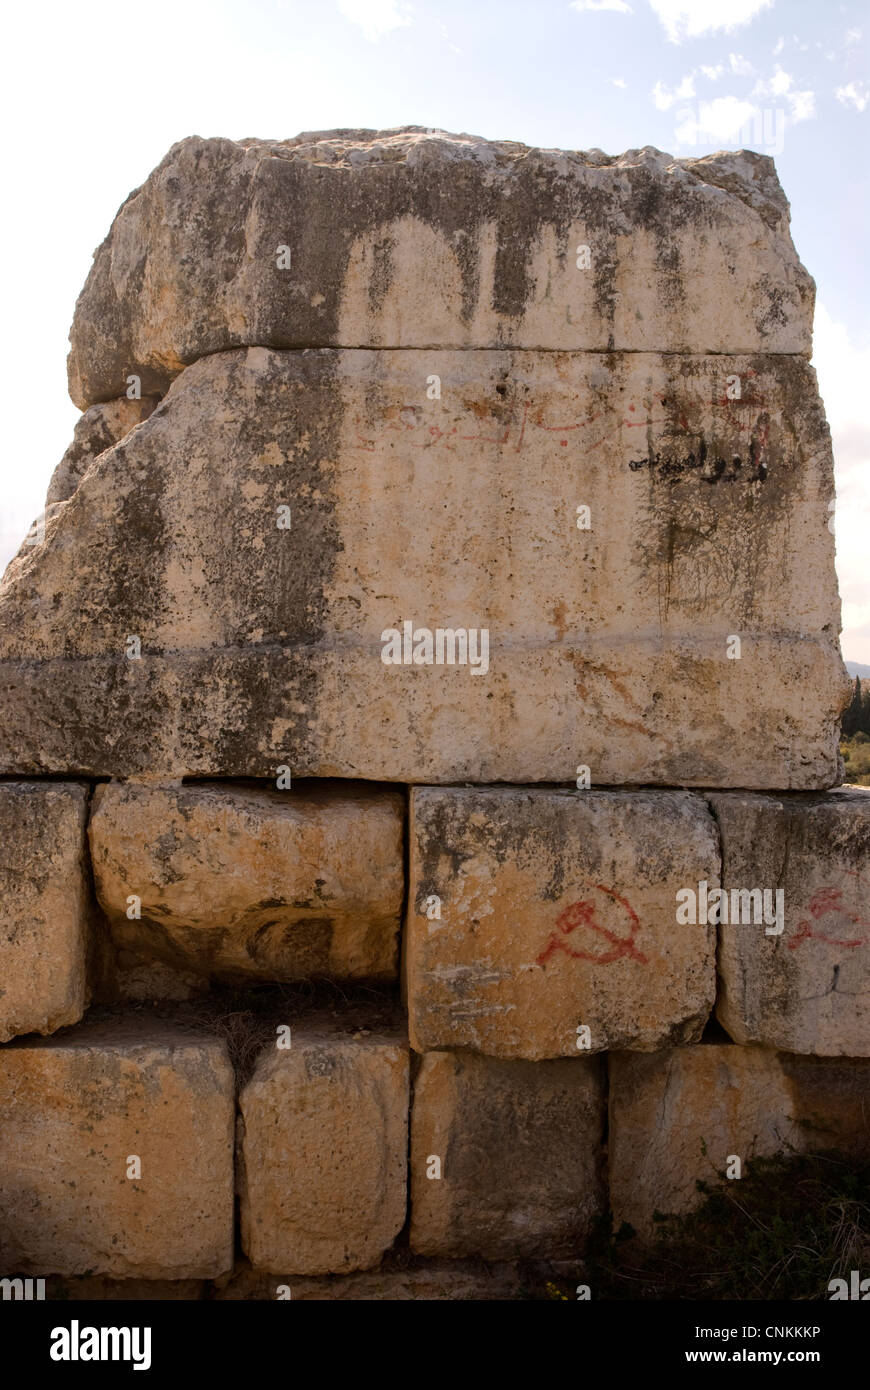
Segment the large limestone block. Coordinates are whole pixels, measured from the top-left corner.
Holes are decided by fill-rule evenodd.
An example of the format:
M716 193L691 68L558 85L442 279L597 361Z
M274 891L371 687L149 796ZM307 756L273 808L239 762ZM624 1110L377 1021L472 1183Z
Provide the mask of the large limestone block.
M782 910L772 929L758 923L757 898L752 905L752 920L720 925L719 966L721 984L716 1013L735 1042L756 1042L798 1053L853 1056L870 1056L870 790L848 789L821 796L778 798L732 793L710 796L721 834L724 885L730 895L735 890L756 890L769 893L768 903L775 911L778 892Z
M88 953L90 910L85 846L88 790L85 785L56 782L0 782L0 1042L28 1032L47 1033L80 1020L88 1002Z
M488 1259L577 1257L603 1207L604 1071L598 1058L536 1062L501 1061L465 1053L442 1053L425 1055L415 1082L411 1134L411 1248L419 1254L449 1256L478 1255Z
M410 1035L415 1050L466 1047L497 1057L540 1059L620 1047L647 1050L699 1038L715 998L715 927L676 925L676 893L702 879L718 883L719 859L714 823L703 800L689 793L416 788L411 794L409 903L406 964Z
M836 782L838 714L850 690L837 645L839 612L828 508L833 492L829 437L811 370L801 358L480 352L276 352L252 349L205 358L183 372L155 413L91 465L74 494L47 522L45 540L12 561L0 590L0 772L83 772L116 777L247 776L334 776L408 782L573 782L579 765L590 767L592 781L807 789ZM472 664L452 664L453 640L440 653L431 635L452 628L470 634ZM416 663L386 664L390 629L402 634L417 632ZM427 377L440 378L441 399L427 399ZM740 399L727 396L732 375L742 382Z
M373 1267L404 1225L406 1209L409 1060L407 1042L384 1033L344 1034L337 1027L311 1022L291 1029L290 1047L269 1047L240 1095L240 1212L243 1249L255 1268L286 1274L338 1273Z
M233 1137L234 1077L224 1044L211 1037L163 1022L85 1024L60 1038L14 1043L0 1050L0 1245L6 1270L75 1276L90 1272L119 1278L195 1279L216 1277L231 1267L233 1251ZM131 1160L140 1159L139 1177Z
M537 347L572 350L810 353L814 285L795 255L788 227L788 208L771 159L746 151L679 160L648 147L621 156L548 150L408 128L394 132L335 131L278 142L187 139L175 145L147 181L126 200L100 249L75 310L69 364L70 393L80 407L123 394L130 373L140 376L141 391L161 393L186 363L232 347Z
M870 1121L866 1103L870 1061L799 1057L751 1046L704 1044L646 1056L624 1053L610 1056L609 1151L611 1207L617 1229L625 1221L645 1235L655 1230L655 1214L676 1215L690 1211L703 1200L697 1181L714 1184L727 1172L730 1158L740 1158L742 1169L748 1158L830 1150L865 1159L870 1153Z
M164 961L167 965L230 981L250 979L289 981L319 976L392 979L397 972L398 934L404 887L403 856L404 799L399 792L335 787L270 790L204 784L164 787L110 783L97 788L89 833L97 894L118 945L131 953Z
M74 438L54 472L50 481L46 499L47 507L66 500L74 493L83 475L100 454L115 444L152 413L158 401L155 397L131 399L124 397L102 404L94 405L83 414L75 426Z

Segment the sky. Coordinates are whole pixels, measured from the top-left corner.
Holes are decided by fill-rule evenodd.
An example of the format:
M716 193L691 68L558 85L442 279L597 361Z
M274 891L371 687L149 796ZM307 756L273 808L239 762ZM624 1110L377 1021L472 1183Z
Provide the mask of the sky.
M74 302L118 207L177 140L189 135L285 139L307 130L413 124L552 148L601 149L611 155L650 144L679 157L746 147L773 156L792 210L792 235L801 258L818 285L813 356L834 440L837 482L835 525L845 658L870 664L870 322L867 267L870 2L853 0L470 0L150 0L144 7L111 0L36 0L7 11L0 103L4 116L7 211L2 223L5 322L0 351L6 389L6 444L0 464L0 569L43 508L47 481L70 440L78 413L67 396L65 361Z

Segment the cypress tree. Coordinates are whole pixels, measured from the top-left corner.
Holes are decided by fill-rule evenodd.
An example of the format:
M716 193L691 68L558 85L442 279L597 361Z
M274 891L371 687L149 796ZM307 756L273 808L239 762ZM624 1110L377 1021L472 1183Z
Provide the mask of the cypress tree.
M855 733L864 728L866 718L870 715L870 706L865 707L862 695L860 677L856 677L852 700L846 709L842 718L841 731L843 739L851 739Z

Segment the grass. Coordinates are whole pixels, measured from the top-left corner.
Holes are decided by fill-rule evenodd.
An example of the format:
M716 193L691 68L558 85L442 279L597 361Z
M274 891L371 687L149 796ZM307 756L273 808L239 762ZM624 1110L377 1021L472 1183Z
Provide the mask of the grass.
M695 1213L679 1218L661 1218L657 1238L643 1242L630 1228L600 1230L587 1253L585 1281L590 1285L592 1299L771 1300L828 1300L828 1282L855 1269L870 1278L870 1163L857 1164L838 1154L759 1159L746 1165L744 1177L713 1188L698 1182L705 1199ZM562 1299L576 1296L556 1283L547 1285L546 1297Z
M840 744L840 751L845 763L845 779L847 784L866 786L870 786L870 741L865 734L859 733L851 739L842 740Z

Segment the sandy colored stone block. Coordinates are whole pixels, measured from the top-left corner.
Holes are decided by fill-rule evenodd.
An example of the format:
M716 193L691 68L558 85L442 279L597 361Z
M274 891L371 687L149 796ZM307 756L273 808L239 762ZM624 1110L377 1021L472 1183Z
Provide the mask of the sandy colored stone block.
M240 1096L239 1181L242 1247L256 1270L313 1275L366 1269L376 1264L405 1223L409 1066L408 1045L394 1034L344 1034L333 1026L309 1024L292 1028L290 1048L268 1047Z
M231 1267L233 1251L233 1136L234 1078L225 1046L215 1038L163 1023L118 1019L110 1023L86 1024L60 1038L14 1043L0 1050L0 1244L7 1269L40 1275L106 1275L114 1278L199 1279L216 1277ZM127 1178L131 1155L141 1160L141 1177Z
M824 796L781 797L734 794L710 796L710 803L719 824L723 859L723 885L732 893L735 889L768 890L773 908L781 891L781 914L771 931L756 922L758 899L752 903L752 920L719 926L719 991L716 1016L736 1043L756 1042L802 1054L870 1056L870 789L843 789Z
M870 1122L866 1102L870 1065L866 1060L800 1057L751 1046L704 1044L646 1056L624 1053L610 1056L609 1152L611 1205L616 1229L625 1221L644 1235L655 1230L654 1214L675 1215L693 1210L703 1199L696 1181L714 1184L721 1178L732 1155L742 1159L829 1150L866 1159L870 1151Z
M396 976L399 924L404 888L403 853L404 800L400 792L332 786L281 790L208 784L165 787L112 783L97 788L89 831L97 894L118 946L183 970L230 981L256 980L289 981L317 977L388 979ZM128 918L130 894L139 898L140 918Z
M67 501L74 493L83 475L99 455L119 441L152 413L159 400L155 396L129 400L126 396L88 408L76 424L73 440L52 475L46 498L47 507L59 502Z
M427 1053L416 1076L411 1125L411 1249L419 1254L457 1257L476 1255L489 1259L578 1257L603 1204L602 1168L604 1137L605 1085L603 1063L592 1058L537 1062L503 1061L461 1053ZM427 1176L436 1170L432 1160L440 1161L440 1177Z
M72 497L46 523L45 540L13 559L0 588L0 773L83 773L124 778L274 777L284 764L293 775L429 783L549 781L573 786L578 765L589 766L592 783L817 788L838 780L838 714L851 689L837 645L839 614L828 506L833 494L830 442L811 367L801 358L497 352L282 352L253 349L204 358L183 372L152 416L92 463ZM404 642L405 623L411 633L407 664L392 664L394 630ZM436 635L459 630L477 644L464 663L462 643ZM440 377L441 399L427 398L428 376ZM739 400L727 395L732 375L743 383Z
M123 394L129 373L140 375L142 392L162 394L184 364L233 347L516 347L596 351L751 352L810 353L814 287L791 243L788 206L771 159L746 150L680 160L649 147L612 158L596 151L535 150L522 145L407 127L391 131L327 131L280 142L183 139L123 205L95 260L76 307L69 360L70 393L80 407Z
M90 916L86 858L87 785L57 782L4 782L0 784L0 1042L27 1033L49 1033L81 1019L89 998L87 962Z
M676 925L676 892L703 879L718 883L719 859L714 823L704 801L691 793L538 790L530 789L414 788L411 794L409 903L406 972L411 1044L417 1051L464 1046L493 1056L537 1059L565 1056L620 1047L647 1050L699 1038L715 997L715 927Z

